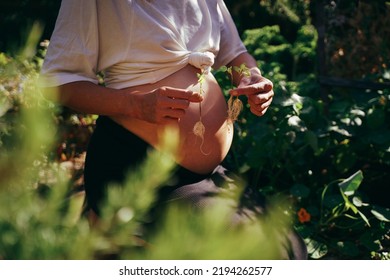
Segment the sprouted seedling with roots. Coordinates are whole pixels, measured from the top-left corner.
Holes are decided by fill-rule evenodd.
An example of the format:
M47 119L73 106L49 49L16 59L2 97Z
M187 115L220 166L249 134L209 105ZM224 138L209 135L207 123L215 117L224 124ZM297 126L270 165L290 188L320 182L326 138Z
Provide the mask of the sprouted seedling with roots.
M233 122L237 120L238 116L243 108L243 104L237 95L235 98L231 95L228 101L228 116L229 120L233 121ZM200 102L199 105L199 121L196 122L193 128L193 132L196 136L201 138L201 144L200 149L203 154L207 155L202 149L204 141L205 127L202 121L202 107ZM232 87L233 89L233 70L237 72L241 76L243 75L249 78L251 74L249 68L245 64L241 64L240 67L235 66L231 67L222 66L221 70L228 73L231 79ZM205 79L206 71L202 70L201 69L201 73L197 73L200 94L203 95L203 84Z
M235 98L231 95L228 101L228 118L233 122L237 120L239 115L243 108L243 104L237 95ZM231 83L233 89L233 70L235 71L241 76L243 75L249 78L251 74L249 69L245 64L241 64L240 67L234 66L235 67L230 66L230 67L223 66L221 69L222 71L227 72L230 76Z
M197 136L201 138L201 144L200 148L202 153L205 154L202 149L202 148L204 141L205 127L202 121L202 112L201 101L199 104L199 121L195 123L194 127L193 128L193 133ZM201 72L197 74L199 86L199 91L200 95L203 95L203 85L205 77L205 72L203 69Z

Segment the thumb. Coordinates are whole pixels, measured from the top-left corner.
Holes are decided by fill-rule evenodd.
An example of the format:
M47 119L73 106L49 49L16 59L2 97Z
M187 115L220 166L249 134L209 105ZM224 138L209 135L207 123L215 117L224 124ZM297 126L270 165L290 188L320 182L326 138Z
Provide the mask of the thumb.
M244 95L248 95L262 93L266 92L271 91L273 87L271 82L266 81L262 81L257 83L248 85L242 85L240 84L237 88L230 90L230 94L234 96Z
M202 101L203 101L203 97L200 93L196 92L191 92L193 93L189 96L188 101L198 103Z

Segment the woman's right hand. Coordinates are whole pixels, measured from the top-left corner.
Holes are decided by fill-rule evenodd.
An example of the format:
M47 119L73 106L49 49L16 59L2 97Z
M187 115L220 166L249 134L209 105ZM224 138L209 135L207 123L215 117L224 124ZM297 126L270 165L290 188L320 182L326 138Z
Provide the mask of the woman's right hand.
M44 93L46 97L50 99L77 111L88 114L93 114L110 116L117 119L136 118L150 123L159 124L177 123L178 120L185 115L185 111L189 106L191 102L199 103L204 99L199 93L186 89L163 86L153 89L142 90L134 88L116 89L104 87L87 81L78 81L55 87L45 89Z
M199 93L189 90L163 86L145 93L134 93L139 99L139 106L137 107L136 118L152 123L161 124L178 123L176 122L185 115L185 111L189 106L191 102L198 103L204 99Z

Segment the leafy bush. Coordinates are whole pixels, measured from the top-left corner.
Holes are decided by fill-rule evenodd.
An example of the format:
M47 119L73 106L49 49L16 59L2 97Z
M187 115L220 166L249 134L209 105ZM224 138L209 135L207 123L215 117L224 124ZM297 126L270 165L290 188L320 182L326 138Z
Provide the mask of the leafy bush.
M281 35L277 26L271 26L244 32L244 41L248 48L256 57L264 75L274 82L275 95L273 103L266 115L261 118L254 117L246 110L236 124L237 130L233 148L227 160L231 167L246 176L252 187L267 195L283 194L289 196L294 206L290 211L291 217L295 218L297 228L306 239L312 258L354 258L358 259L387 258L389 249L389 207L387 183L390 169L389 155L390 132L388 124L389 118L389 90L374 91L358 90L351 91L335 88L326 96L327 100L321 100L320 87L316 80L314 67L310 70L295 67L295 75L287 75L285 62L289 57L306 58L306 63L314 65L316 37L313 27L303 26L296 41L291 44ZM226 90L228 85L221 73L216 73ZM345 190L345 185L354 190L349 192ZM288 78L295 76L295 81Z

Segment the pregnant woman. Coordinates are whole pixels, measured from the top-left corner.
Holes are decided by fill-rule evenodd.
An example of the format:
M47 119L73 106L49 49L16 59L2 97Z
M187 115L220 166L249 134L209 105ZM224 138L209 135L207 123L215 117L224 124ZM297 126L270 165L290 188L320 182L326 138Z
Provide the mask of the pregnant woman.
M232 122L228 119L226 102L220 87L210 71L210 67L217 69L222 66L239 66L244 63L250 70L251 76L233 75L233 81L237 88L230 93L234 95L246 95L252 113L261 117L270 105L273 97L272 83L262 76L253 57L247 53L223 0L119 0L115 1L99 0L63 0L41 73L46 87L57 90L60 103L81 112L100 115L90 141L85 166L85 185L87 210L97 217L109 182L122 182L127 172L141 163L150 148L158 148L160 132L170 125L179 130L179 150L175 157L179 168L175 173L176 185L170 187L170 191L161 195L160 200L179 198L200 207L207 205L211 193L218 193L223 184L216 183L232 179L228 171L220 165L230 149L233 136ZM201 118L206 131L202 138L194 134L193 128L200 118L199 106L201 106ZM298 245L291 244L297 249L289 255L296 259L305 257L305 250L297 238ZM97 73L104 73L104 86L98 83ZM197 76L204 73L204 81L200 90Z

